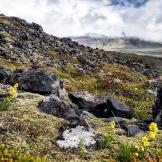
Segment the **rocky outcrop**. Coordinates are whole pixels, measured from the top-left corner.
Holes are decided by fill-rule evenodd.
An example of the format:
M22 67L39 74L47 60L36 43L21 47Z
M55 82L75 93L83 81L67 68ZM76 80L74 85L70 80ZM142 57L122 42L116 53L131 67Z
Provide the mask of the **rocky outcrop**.
M120 101L111 97L111 99L110 97L107 101L107 107L108 111L110 110L113 114L113 116L127 118L129 119L133 117L133 110L129 107Z
M49 51L53 51L58 53L64 56L69 55L67 56L74 57L78 60L80 64L79 66L86 72L87 72L103 65L103 63L119 63L127 66L131 69L142 73L152 78L158 76L162 71L161 62L162 64L162 59L153 58L149 57L143 57L135 55L125 55L124 53L116 52L112 51L106 52L102 50L94 49L80 45L76 42L73 41L69 38L58 38L54 36L46 34L40 25L33 23L29 23L22 19L14 17L0 16L0 55L7 59L9 59L28 66L35 66L36 64L47 65L53 67L57 66L61 67L63 62L66 64L70 63L70 60L57 59L54 57L49 55Z
M62 118L67 120L71 122L72 125L77 125L81 124L81 120L80 115L78 108L78 106L68 101L63 100L58 97L54 95L46 97L40 104L39 107L40 111L44 112L45 113L50 114L59 118Z
M157 97L154 106L153 104L152 112L152 116L154 121L157 122L160 127L162 127L162 88L160 88L157 93Z
M0 83L5 83L9 80L11 73L11 71L6 69L2 67L0 67Z
M133 112L133 110L131 109L123 103L111 97L105 96L93 96L89 94L79 93L71 93L70 92L69 97L73 103L77 104L81 110L85 110L92 113L93 114L98 117L105 118L114 117L132 118Z
M18 83L21 90L28 91L41 94L50 94L52 93L56 95L59 95L60 83L58 77L49 71L43 70L30 70L26 72L18 71L13 72L10 79L11 84Z

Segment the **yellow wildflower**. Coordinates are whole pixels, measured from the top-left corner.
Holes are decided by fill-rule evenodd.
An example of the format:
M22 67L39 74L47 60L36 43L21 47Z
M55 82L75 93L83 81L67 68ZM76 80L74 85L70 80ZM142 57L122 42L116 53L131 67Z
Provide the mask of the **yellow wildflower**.
M115 121L112 121L110 124L111 129L114 129L115 127Z
M15 99L17 96L17 92L18 84L17 83L12 87L10 88L9 93L11 99Z
M148 140L149 140L147 136L143 136L142 139L143 144L144 142L148 142Z
M145 150L143 146L141 146L140 149L142 152Z
M139 151L140 151L140 147L136 145L135 148Z
M156 136L156 133L154 132L149 132L148 136L149 140L155 140Z
M157 133L158 131L157 123L152 122L149 126L149 130L152 132Z
M134 153L134 154L137 158L139 155L139 153Z
M149 140L147 136L143 136L145 137L142 137L142 142L144 147L148 147L150 145Z

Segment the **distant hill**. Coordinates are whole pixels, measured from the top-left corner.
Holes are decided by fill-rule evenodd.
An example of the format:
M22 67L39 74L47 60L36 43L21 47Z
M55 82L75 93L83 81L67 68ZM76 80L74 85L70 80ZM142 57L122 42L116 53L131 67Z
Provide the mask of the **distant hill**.
M89 33L82 36L74 37L72 37L72 40L77 42L86 46L91 46L89 47L103 49L107 51L117 51L127 53L134 53L140 55L149 55L157 57L162 57L162 43L158 42L154 42L142 40L138 38L128 37L113 37L115 38L104 36L105 35L100 35L93 33Z

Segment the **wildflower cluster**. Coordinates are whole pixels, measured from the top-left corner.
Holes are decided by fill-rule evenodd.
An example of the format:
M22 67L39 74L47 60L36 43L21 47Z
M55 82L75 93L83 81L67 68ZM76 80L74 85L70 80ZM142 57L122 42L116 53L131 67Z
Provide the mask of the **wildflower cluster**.
M150 141L151 141L155 140L158 132L158 128L156 123L152 122L149 126L149 133L146 135L142 137L141 141L141 145L137 145L135 146L136 150L135 154L133 154L137 157L138 157L140 153L142 155L147 149L150 145Z
M144 147L148 147L150 145L150 141L151 141L155 140L158 132L158 128L156 123L152 122L149 126L149 132L146 136L142 137L142 142Z
M154 140L156 140L157 132L158 134L158 129L157 124L153 122L149 126L149 130L148 134L142 137L139 145L131 144L131 145L127 143L126 144L122 144L120 145L120 149L118 155L118 161L123 162L138 161L138 159L142 159L147 157L144 155L146 155L150 156L148 152L148 147L150 146L150 142ZM151 157L147 158L148 159Z
M18 151L13 150L9 150L5 145L6 144L1 144L0 147L0 162L48 162L48 159L45 157L34 156L29 154L30 153L24 154L23 154Z
M17 83L12 87L10 87L8 94L8 96L3 100L4 101L0 103L0 110L6 110L9 106L12 101L17 97L17 92L18 84Z
M16 98L17 96L17 92L18 84L17 83L12 87L11 85L9 92L9 96L10 100L12 100Z
M107 127L107 133L106 134L102 139L100 144L101 148L107 148L113 140L113 137L115 133L115 121L112 121Z

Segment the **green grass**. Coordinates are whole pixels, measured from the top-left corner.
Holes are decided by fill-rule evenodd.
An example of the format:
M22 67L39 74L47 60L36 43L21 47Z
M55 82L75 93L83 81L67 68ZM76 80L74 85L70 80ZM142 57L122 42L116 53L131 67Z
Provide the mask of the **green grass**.
M15 37L8 33L4 31L2 32L0 32L0 35L3 35L4 36L6 40L13 41L11 40L16 40L16 37Z

